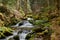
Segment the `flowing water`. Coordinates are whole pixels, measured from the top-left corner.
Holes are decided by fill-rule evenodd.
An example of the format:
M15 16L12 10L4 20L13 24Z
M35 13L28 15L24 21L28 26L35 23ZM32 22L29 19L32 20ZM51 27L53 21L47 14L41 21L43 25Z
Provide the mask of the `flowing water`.
M32 32L31 30L25 30L28 28L29 29L35 27L30 23L28 23L30 22L25 20L23 21L18 23L14 26L11 27L13 27L24 28L26 29L20 31L23 31L21 33L17 33L21 30L18 29L13 31L13 35L12 35L8 37L5 38L7 39L0 39L1 40L10 40L8 39L13 40L15 40L13 37L17 35L19 36L19 40L28 40L26 39L25 39L27 35L28 34ZM41 38L38 40L43 40Z
M27 34L33 31L29 30L23 30L22 33L20 33L18 34L19 29L17 32L14 31L12 36L7 37L6 40L7 40L14 37L14 36L19 35L19 40L27 40L25 39ZM29 22L29 21L24 20L24 21L18 23L13 27L23 28L27 28L25 29L30 28L35 27L30 23ZM13 40L15 39L10 39ZM22 22L23 22L23 23L22 24Z
M6 39L0 39L0 40L9 40L10 39L10 40L15 40L13 39L14 36L19 35L19 40L27 40L25 39L26 38L26 36L28 33L32 32L31 30L24 30L22 31L23 32L18 34L18 33L20 30L17 30L13 32L13 35L10 36L9 37L6 37ZM11 27L26 28L27 29L27 28L32 28L32 27L35 27L31 23L29 23L29 21L26 20L24 20ZM11 39L10 38L11 38Z
M27 34L31 32L31 29L30 31L28 30L23 30L22 33L19 34L19 39L22 40L27 40L25 39ZM28 22L30 21L24 21L24 24L19 27L25 27L32 28L34 26L30 23Z
M26 39L25 39L27 34L30 33L29 31L25 30L20 34L19 35L19 39L22 40L28 40Z

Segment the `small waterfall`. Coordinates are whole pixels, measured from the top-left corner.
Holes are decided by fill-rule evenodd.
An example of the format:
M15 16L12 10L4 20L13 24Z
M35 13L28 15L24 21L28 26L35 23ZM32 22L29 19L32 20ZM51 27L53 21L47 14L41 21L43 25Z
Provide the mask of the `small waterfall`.
M31 32L31 29L30 31L26 30L22 30L24 31L20 34L19 35L19 39L22 40L27 40L25 39L27 34ZM35 27L30 23L28 22L30 21L24 21L24 24L19 27L26 27L30 28Z
M30 23L28 22L30 21L25 21L23 25L19 26L21 27L25 27L32 28L34 26Z
M19 39L22 40L27 40L25 39L26 37L26 36L29 32L25 30L20 34L19 35Z
M10 27L21 27L19 28L23 27L27 27L30 28L34 27L33 24L32 25L29 21L23 20L23 21L16 24L16 25Z
M3 40L9 40L11 37L11 40L15 40L12 38L17 35L19 36L19 40L27 40L25 39L27 34L31 32L31 30L23 30L22 33L17 34L19 33L17 32L21 30L17 29L18 30L13 32L13 33L14 34L8 37L5 38L7 39L2 39ZM30 28L34 27L29 21L25 20L22 21L13 26L10 27L13 27L24 28ZM29 18L29 20L30 20L30 19ZM0 39L0 40L1 40L1 39Z

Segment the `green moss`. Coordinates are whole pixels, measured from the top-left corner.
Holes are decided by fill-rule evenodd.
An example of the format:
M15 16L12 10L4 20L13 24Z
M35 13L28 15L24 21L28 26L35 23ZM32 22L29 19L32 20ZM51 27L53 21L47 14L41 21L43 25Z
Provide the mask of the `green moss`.
M32 37L28 40L34 40L34 37Z

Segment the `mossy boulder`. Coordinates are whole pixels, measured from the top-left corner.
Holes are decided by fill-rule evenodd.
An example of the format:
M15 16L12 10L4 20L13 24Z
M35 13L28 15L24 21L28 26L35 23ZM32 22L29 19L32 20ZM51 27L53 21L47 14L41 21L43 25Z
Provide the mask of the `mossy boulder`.
M0 28L0 38L4 38L8 36L12 35L13 30L11 28L1 27Z
M15 40L19 40L19 36L17 35L13 37Z

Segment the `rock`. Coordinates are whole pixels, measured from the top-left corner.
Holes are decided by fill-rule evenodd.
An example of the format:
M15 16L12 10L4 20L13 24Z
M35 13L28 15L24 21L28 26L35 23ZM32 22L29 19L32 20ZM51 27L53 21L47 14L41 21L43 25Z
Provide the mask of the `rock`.
M15 40L12 38L8 39L11 40Z
M15 40L19 40L19 36L17 35L13 37L14 39Z

